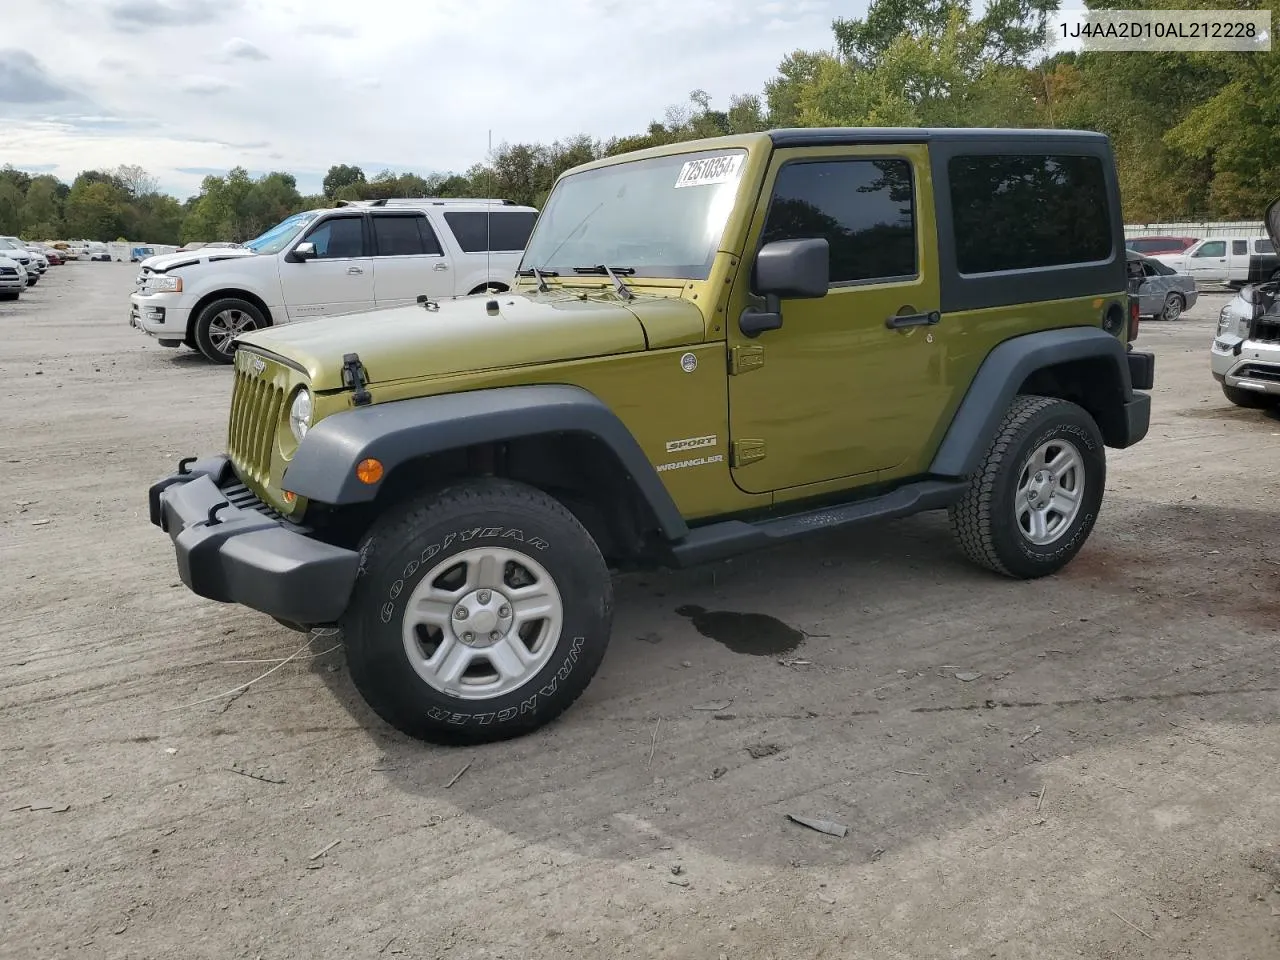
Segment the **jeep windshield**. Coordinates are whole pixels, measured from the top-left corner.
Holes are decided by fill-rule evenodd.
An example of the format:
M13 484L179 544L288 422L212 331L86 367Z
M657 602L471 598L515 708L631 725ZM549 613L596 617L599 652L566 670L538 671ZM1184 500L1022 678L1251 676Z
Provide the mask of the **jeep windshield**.
M313 211L307 211L290 216L258 237L243 244L245 248L260 254L276 254L287 246L317 214Z
M707 277L733 205L746 159L745 149L722 149L625 162L572 174L562 179L551 193L525 250L520 269L537 268L543 275L573 275L576 266L602 264L626 266L629 276L701 280Z

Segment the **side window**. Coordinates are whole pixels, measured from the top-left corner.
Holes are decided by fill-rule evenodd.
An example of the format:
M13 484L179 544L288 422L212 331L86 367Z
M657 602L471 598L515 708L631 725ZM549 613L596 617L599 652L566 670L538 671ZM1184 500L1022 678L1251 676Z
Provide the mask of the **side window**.
M792 239L826 238L830 246L832 284L913 277L917 274L912 166L903 159L851 159L845 160L788 163L778 172L761 243Z
M484 252L488 250L498 252L518 252L524 250L538 214L532 211L501 211L495 210L488 213L477 211L451 211L444 214L445 221L463 251L469 253Z
M1248 244L1247 240L1232 240L1232 255L1247 255L1248 251Z
M307 235L304 239L316 245L316 259L354 258L366 256L363 232L363 218L357 217L335 217L327 219Z
M376 214L372 217L378 256L440 255L441 251L438 242L425 217L420 214Z
M1159 275L1157 269L1150 263L1143 263L1143 269L1146 277L1155 276Z
M1261 254L1266 254L1275 253L1274 245L1270 239L1260 239L1255 241L1255 252Z
M948 166L957 266L961 274L978 274L1105 261L1112 253L1111 205L1101 160L1094 156L1055 155L963 155L952 158Z
M1224 257L1226 254L1226 240L1208 241L1202 244L1200 248L1193 254L1193 258L1201 258Z

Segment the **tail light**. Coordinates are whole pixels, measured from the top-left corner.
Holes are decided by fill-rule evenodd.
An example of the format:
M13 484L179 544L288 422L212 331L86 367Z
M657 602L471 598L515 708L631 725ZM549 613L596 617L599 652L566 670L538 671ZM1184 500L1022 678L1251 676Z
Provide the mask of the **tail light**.
M1130 342L1136 340L1139 330L1139 303L1137 298L1129 297L1128 301L1129 323L1127 340Z

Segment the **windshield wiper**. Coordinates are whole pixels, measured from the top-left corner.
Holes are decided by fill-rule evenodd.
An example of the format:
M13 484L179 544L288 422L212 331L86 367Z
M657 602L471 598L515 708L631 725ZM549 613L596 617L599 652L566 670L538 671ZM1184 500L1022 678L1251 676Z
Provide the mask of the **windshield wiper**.
M593 265L595 266L573 267L576 274L605 274L611 279L618 294L623 300L630 300L635 297L631 290L618 274L632 275L636 272L634 267L611 267L605 264Z
M551 270L540 270L538 267L531 267L524 270L517 270L517 276L532 277L537 280L537 290L540 292L548 292L549 288L545 281L544 277L559 277L559 272Z

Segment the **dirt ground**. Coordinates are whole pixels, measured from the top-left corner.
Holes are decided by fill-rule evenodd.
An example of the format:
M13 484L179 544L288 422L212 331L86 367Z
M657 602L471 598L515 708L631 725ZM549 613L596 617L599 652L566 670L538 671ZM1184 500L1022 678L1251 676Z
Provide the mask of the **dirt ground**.
M1280 540L1279 418L1230 406L1209 374L1207 349L1222 295L1208 295L1178 323L1144 322L1140 343L1159 355L1151 432L1136 449L1110 452L1110 489L1094 537L1064 574L1035 583L1011 583L968 566L938 514L696 569L622 580L612 648L587 694L558 722L530 738L481 749L442 749L411 742L376 720L352 690L335 636L312 636L307 653L234 696L210 699L265 672L308 641L262 616L199 599L179 583L169 540L147 522L146 487L184 455L221 450L231 375L187 350L166 350L127 326L127 296L136 265L73 263L55 268L17 304L0 304L0 561L0 764L0 956L150 958L800 958L1271 958L1280 957ZM799 647L752 635L753 624L712 612L768 614L804 634ZM847 823L846 837L827 836L787 820L790 813Z

